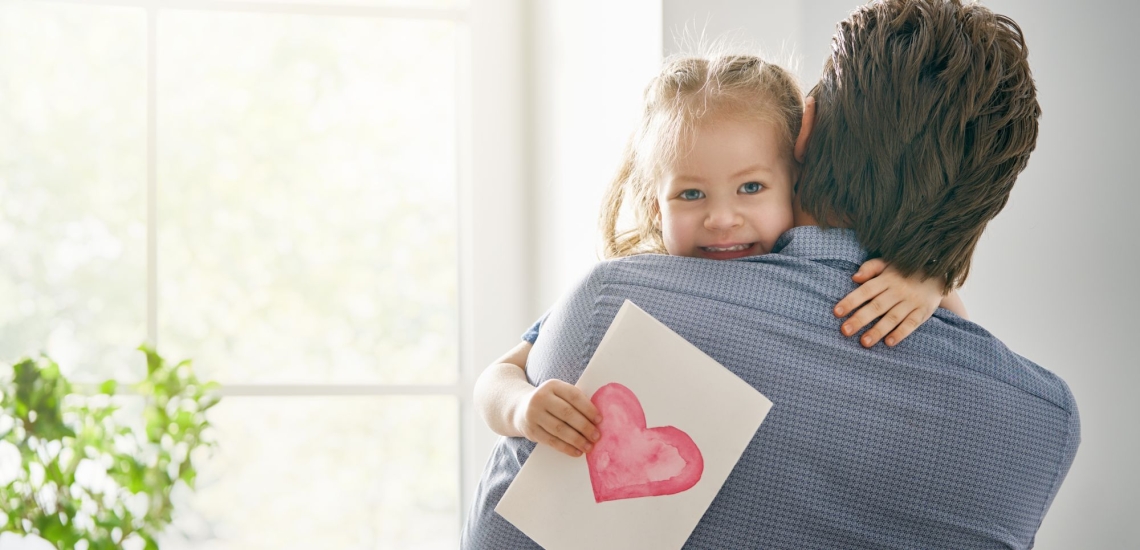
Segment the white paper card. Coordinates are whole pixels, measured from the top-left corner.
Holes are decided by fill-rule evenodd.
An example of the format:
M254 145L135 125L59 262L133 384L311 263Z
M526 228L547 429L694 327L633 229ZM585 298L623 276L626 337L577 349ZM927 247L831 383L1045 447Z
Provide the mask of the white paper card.
M628 300L622 306L576 385L598 404L602 397L602 439L587 457L571 458L545 445L538 445L496 507L496 511L547 550L580 549L680 549L708 508L773 404L762 394ZM631 394L644 412L645 432L628 426L638 421L629 404ZM692 446L700 452L695 459Z

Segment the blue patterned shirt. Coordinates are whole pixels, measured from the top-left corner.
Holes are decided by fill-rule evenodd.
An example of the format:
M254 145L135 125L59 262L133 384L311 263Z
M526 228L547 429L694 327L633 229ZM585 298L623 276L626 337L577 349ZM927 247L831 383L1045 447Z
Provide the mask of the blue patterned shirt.
M896 348L863 349L855 338L843 337L830 309L855 286L850 278L867 256L850 230L797 227L781 236L773 253L731 262L647 254L601 263L550 312L528 360L527 375L534 385L553 378L576 382L622 302L628 298L767 396L775 404L684 547L690 549L765 548L1028 548L1072 462L1080 439L1078 411L1069 389L1059 377L1014 353L981 327L942 309ZM522 438L501 438L487 463L463 535L463 549L532 549L538 546L493 510L535 445Z

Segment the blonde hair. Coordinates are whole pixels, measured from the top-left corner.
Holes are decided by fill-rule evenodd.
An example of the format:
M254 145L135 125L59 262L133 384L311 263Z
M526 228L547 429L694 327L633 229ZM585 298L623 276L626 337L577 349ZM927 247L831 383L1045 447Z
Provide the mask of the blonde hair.
M691 143L692 131L702 121L717 117L744 117L775 124L780 135L780 145L791 163L794 140L799 131L803 109L803 96L795 77L786 70L752 55L718 55L710 57L681 57L666 62L660 74L651 81L644 94L644 109L640 123L628 142L619 171L606 192L599 222L603 241L603 256L608 259L646 253L667 253L657 218L657 183L665 168L673 163ZM618 229L619 216L628 200L634 218L632 228Z

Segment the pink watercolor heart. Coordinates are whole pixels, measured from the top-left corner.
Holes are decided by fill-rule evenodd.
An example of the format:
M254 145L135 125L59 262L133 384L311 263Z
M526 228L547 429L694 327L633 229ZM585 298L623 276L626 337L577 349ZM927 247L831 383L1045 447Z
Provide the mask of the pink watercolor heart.
M623 499L676 494L692 488L699 480L703 472L703 458L701 452L688 434L672 426L666 426L647 429L644 412L635 394L625 386L617 383L610 383L598 389L591 398L604 420L600 426L601 437L586 456L596 503Z

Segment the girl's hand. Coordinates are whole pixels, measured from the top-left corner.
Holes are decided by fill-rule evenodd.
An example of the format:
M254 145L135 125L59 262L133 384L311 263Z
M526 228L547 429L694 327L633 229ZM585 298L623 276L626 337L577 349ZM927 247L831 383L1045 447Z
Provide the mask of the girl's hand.
M919 275L906 278L880 258L864 262L852 279L862 285L842 299L834 308L835 317L851 316L841 325L841 332L846 336L853 335L876 319L881 317L880 321L864 333L859 342L869 349L885 337L887 346L895 346L931 317L943 298L943 285L935 278L921 279Z
M516 427L528 440L548 445L569 456L576 457L591 450L593 445L601 436L595 424L601 422L601 416L593 404L580 389L561 380L553 379L542 383L530 394L515 420Z

